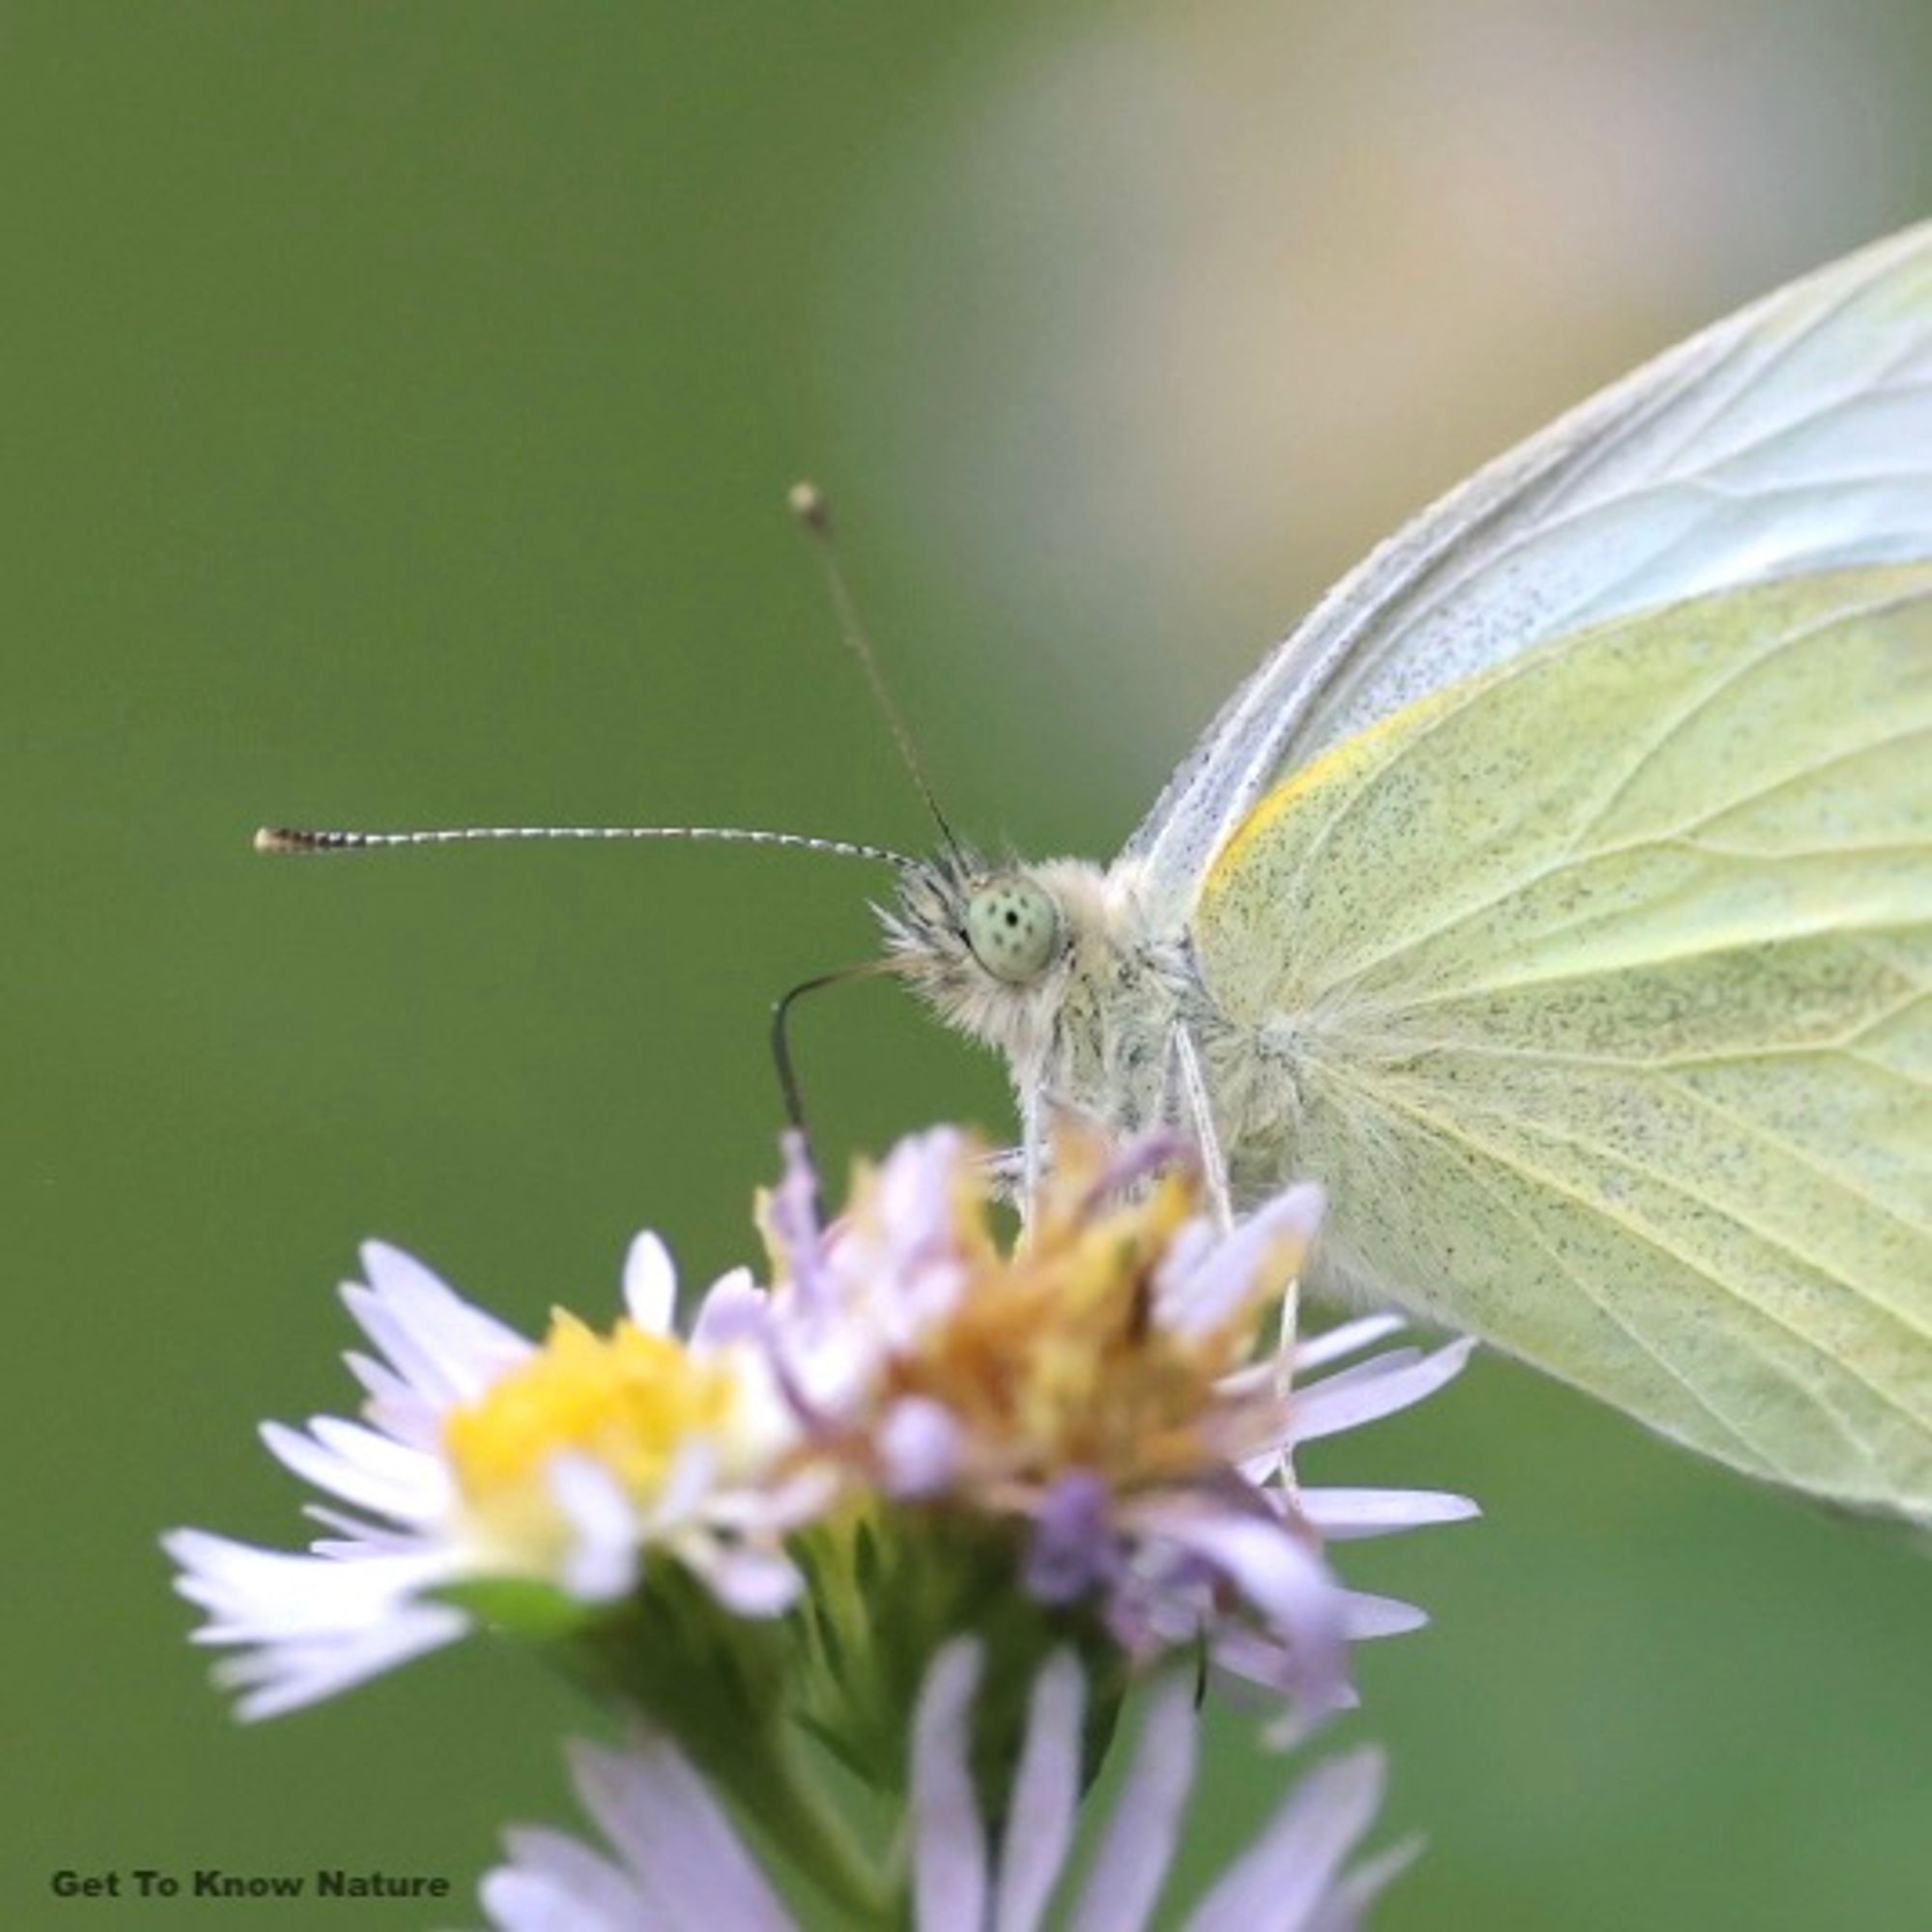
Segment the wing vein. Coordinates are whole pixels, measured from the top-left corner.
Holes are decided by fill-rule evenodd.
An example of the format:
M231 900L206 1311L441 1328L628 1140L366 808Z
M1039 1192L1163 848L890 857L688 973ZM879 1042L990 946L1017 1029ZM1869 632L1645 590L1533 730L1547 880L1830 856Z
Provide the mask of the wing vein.
M1924 922L1890 918L1861 922L1834 915L1809 926L1792 926L1774 937L1721 938L1721 942L1645 953L1639 961L1601 961L1491 979L1475 984L1405 995L1404 1008L1412 1011L1453 1006L1471 998L1577 982L1627 972L1635 964L1646 968L1671 966L1815 938L1919 931ZM1917 985L1895 1004L1880 1009L1840 1039L1814 1043L1819 1046L1851 1046L1872 1028L1888 1023L1924 995ZM1807 1046L1773 1044L1766 1052L1807 1051ZM1690 1055L1686 1061L1696 1063L1702 1056Z
M1633 1324L1623 1313L1570 1264L1516 1204L1501 1195L1471 1167L1466 1170L1475 1187L1521 1231L1527 1238L1640 1353L1655 1364L1754 1462L1760 1462L1787 1481L1795 1479L1791 1470L1746 1433ZM1453 1150L1459 1142L1430 1116L1390 1103L1408 1116L1414 1125ZM1833 1427L1840 1427L1834 1414Z
M1669 1078L1670 1090L1756 1144L1788 1159L1840 1190L1863 1207L1917 1236L1932 1235L1932 1223L1918 1221L1843 1171L1823 1161L1803 1147L1776 1133L1750 1116L1723 1106L1680 1078ZM1918 1321L1900 1316L1906 1326L1918 1329ZM1932 1341L1932 1328L1920 1330Z
M1831 635L1845 621L1846 612L1834 612L1832 616L1774 639L1761 649L1723 668L1677 708L1644 743L1633 748L1631 756L1571 835L1566 851L1574 857L1586 838L1598 829L1658 754L1719 697L1789 648Z
M1426 1122L1439 1137L1479 1149L1489 1159L1613 1226L1632 1238L1666 1257L1759 1320L1788 1335L1800 1349L1856 1383L1919 1433L1932 1436L1932 1422L1857 1369L1827 1351L1821 1344L1780 1316L1749 1299L1738 1289L1654 1232L1589 1199L1538 1164L1501 1151L1473 1133L1453 1131L1428 1109L1406 1104L1382 1091L1373 1097L1418 1122ZM1686 1188L1679 1181L1625 1160L1621 1164L1632 1167L1773 1246L1783 1245ZM1807 1386L1806 1392L1826 1412L1847 1442L1870 1467L1879 1468L1871 1450L1836 1406ZM1891 1313L1855 1285L1833 1276L1862 1303ZM1779 1380L1789 1380L1760 1350L1752 1350ZM1580 1145L1565 1136L1553 1136L1572 1146ZM1707 1407L1709 1402L1693 1389Z
M1923 738L1932 740L1932 726L1915 725L1824 756L1732 796L1674 827L1548 863L1483 898L1457 907L1444 918L1368 957L1348 962L1346 975L1334 975L1322 983L1322 991L1360 979L1451 934L1474 920L1566 873L1645 850L1704 849L1694 836L1696 829L1744 806L1774 797L1779 791L1814 779L1841 764ZM1863 847L1833 846L1831 852L1895 850L1908 854L1932 850L1932 838ZM1728 944L1645 959L1647 965L1732 948ZM1833 923L1828 930L1889 929L1916 923L1893 920L1863 928ZM1543 976L1488 981L1490 989L1542 982ZM1804 854L1781 849L1747 855L1770 862ZM1814 936L1808 928L1794 927L1780 939ZM1564 923L1545 927L1545 937L1566 930ZM1469 989L1461 987L1439 997L1460 998ZM1306 873L1306 864L1297 867L1297 881Z
M1868 1308L1883 1315L1918 1340L1932 1343L1932 1331L1803 1250L1786 1237L1742 1219L1734 1210L1688 1184L1678 1176L1626 1153L1613 1153L1591 1141L1534 1122L1536 1132L1589 1158L1608 1161L1660 1184L1686 1201L1729 1223L1803 1266L1827 1276ZM1597 1214L1624 1232L1663 1252L1786 1332L1828 1362L1837 1366L1920 1428L1932 1430L1932 1420L1902 1405L1896 1396L1841 1363L1798 1328L1752 1302L1698 1262L1603 1203L1595 1203L1532 1161L1503 1152L1489 1141L1471 1133L1465 1136L1492 1158Z
M1767 352L1740 372L1738 381L1711 398L1711 406L1681 426L1683 431L1658 465L1662 470L1682 460L1684 452L1713 428L1720 424L1745 396L1764 393L1765 384L1832 325L1845 317L1856 304L1898 269L1901 260L1917 252L1915 247L1876 249L1861 272L1830 289L1827 298L1800 320L1783 339L1768 344L1762 335L1744 330L1740 341L1765 347ZM1888 363L1866 381L1883 383L1893 364Z
M1611 786L1611 793L1571 839L1568 856L1548 865L1366 959L1349 963L1349 978L1359 978L1452 931L1466 921L1578 866L1665 843L1733 810L1830 770L1833 766L1932 733L1932 726L1914 724L1805 763L1718 803L1683 822L1638 838L1577 856L1576 842L1610 810L1644 763L1688 718L1675 722L1641 751ZM1920 603L1931 593L1919 590L1837 612L1787 633L1741 666L1737 674L1758 668L1782 651L1826 638L1847 623L1871 621ZM1540 653L1514 661L1458 693L1416 728L1396 757L1405 756L1481 699L1550 663L1550 655ZM1347 786L1309 837L1282 896L1291 904L1299 903L1315 862L1351 812L1372 799L1373 781ZM1729 675L1699 695L1699 701L1729 684Z

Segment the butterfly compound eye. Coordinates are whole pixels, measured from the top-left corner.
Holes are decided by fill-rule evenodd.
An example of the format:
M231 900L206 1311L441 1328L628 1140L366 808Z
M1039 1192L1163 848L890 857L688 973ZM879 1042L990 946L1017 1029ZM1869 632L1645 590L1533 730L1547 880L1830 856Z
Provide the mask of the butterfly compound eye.
M992 879L973 892L966 910L966 937L976 958L991 975L1010 982L1023 982L1039 976L1052 956L1059 935L1059 916L1053 899L1043 889L1022 876L1009 875Z

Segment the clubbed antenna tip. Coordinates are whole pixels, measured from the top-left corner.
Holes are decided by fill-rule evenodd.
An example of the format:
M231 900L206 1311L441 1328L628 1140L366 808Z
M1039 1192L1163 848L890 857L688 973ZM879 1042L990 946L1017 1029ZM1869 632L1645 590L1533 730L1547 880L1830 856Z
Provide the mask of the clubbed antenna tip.
M794 517L809 529L822 533L830 528L830 507L824 495L817 485L808 480L801 480L792 485L787 495L787 506Z
M264 826L254 833L252 843L256 852L272 854L308 853L328 849L334 841L324 836L288 828Z
M889 692L837 554L830 507L824 493L812 481L799 480L787 492L787 505L792 515L815 541L825 572L830 597L844 643L864 674L876 706L895 742L902 761L949 850L958 851L958 843L936 799L909 729Z

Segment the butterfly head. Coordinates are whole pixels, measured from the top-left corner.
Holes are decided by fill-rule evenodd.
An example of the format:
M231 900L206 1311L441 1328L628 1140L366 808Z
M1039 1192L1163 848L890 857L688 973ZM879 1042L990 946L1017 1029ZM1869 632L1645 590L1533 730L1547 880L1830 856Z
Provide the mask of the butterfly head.
M968 850L957 850L902 868L895 901L878 909L891 956L897 970L947 1022L1020 1057L1058 1002L1074 938L1068 907L1048 867L988 864Z

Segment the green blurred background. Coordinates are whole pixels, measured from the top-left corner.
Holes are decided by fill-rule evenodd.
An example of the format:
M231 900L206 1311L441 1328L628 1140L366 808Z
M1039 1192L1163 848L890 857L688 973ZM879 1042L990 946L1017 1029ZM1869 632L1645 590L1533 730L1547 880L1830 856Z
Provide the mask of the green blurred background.
M781 504L801 472L836 490L865 603L955 821L1031 851L1110 852L1225 690L1329 579L1411 507L1602 380L1765 286L1926 211L1932 25L1923 4L979 6L10 2L0 14L8 471L0 831L8 860L6 1236L11 1260L4 1924L198 1923L209 1907L55 1902L54 1868L380 1866L452 1876L460 1920L504 1820L571 1816L553 1740L581 1715L532 1665L476 1643L304 1716L242 1731L208 1689L153 1539L181 1520L290 1543L298 1492L255 1445L254 1423L346 1406L336 1282L367 1232L401 1240L525 1325L557 1298L601 1311L635 1226L663 1228L696 1279L749 1253L748 1191L772 1166L768 999L872 946L860 867L720 849L530 850L270 865L247 850L257 821L726 820L918 843L926 834ZM1350 1556L1350 1575L1431 1605L1435 1629L1366 1655L1361 1719L1394 1756L1386 1829L1431 1839L1379 1922L1398 1927L1918 1927L1932 1921L1932 1568L1895 1540L1747 1489L1509 1367L1486 1363L1431 1408L1333 1447L1326 1469L1468 1490L1488 1520ZM1005 1123L996 1072L881 990L857 988L803 1016L800 1053L831 1154L944 1115ZM1264 1815L1282 1776L1229 1734L1189 1855L1206 1871ZM414 1923L412 1909L245 1906L221 1923Z

